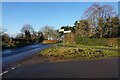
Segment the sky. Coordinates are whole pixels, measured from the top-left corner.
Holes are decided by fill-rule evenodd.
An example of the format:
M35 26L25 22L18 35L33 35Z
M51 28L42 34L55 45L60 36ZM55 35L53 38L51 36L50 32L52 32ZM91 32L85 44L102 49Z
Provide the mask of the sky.
M7 29L7 31L10 35L14 36L18 33L20 33L21 28L26 24L31 24L35 31L39 31L43 26L48 25L54 27L52 28L58 29L62 26L66 26L68 25L73 26L73 25L76 20L80 20L85 10L93 4L95 2L2 2L2 27L5 29ZM118 10L118 3L116 2L96 2L99 3L101 5L108 4L114 7L115 10Z

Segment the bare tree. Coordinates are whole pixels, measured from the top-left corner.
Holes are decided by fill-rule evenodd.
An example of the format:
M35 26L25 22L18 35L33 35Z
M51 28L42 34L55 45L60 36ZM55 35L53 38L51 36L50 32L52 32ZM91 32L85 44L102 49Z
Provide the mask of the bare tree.
M116 11L114 11L113 7L109 5L105 5L101 6L98 4L95 3L87 9L84 13L84 18L88 20L89 25L91 28L91 33L93 33L95 28L99 27L98 26L98 22L100 18L103 18L105 23L107 19L113 17L115 15Z
M21 33L22 31L25 35L26 40L27 39L31 39L31 33L32 35L34 30L30 24L26 24L24 25L23 26L21 30Z
M8 30L6 29L2 29L1 27L0 32L0 36L2 39L1 38L2 42L9 43L10 42L10 38L6 31Z
M44 38L47 39L53 39L54 37L54 31L53 27L47 25L45 26L41 29L44 35Z
M30 24L27 24L23 25L23 26L21 30L21 32L25 33L25 31L30 31L28 32L33 33L34 29L33 28Z

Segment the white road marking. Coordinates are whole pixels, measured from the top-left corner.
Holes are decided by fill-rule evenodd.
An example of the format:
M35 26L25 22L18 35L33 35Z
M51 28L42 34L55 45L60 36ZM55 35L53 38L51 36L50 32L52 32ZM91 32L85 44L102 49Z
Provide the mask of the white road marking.
M12 69L15 69L17 67L12 67Z
M3 71L5 72L0 73L0 77L1 76L6 73L8 73L8 71ZM21 64L19 64L16 66L11 68L11 69L15 69L16 68L19 66L21 66Z
M4 71L4 72L0 74L0 76L1 76L6 73L8 73L8 71Z
M18 65L11 68L12 69L14 69L22 65L20 64L18 64Z
M21 64L18 64L18 66L21 66Z

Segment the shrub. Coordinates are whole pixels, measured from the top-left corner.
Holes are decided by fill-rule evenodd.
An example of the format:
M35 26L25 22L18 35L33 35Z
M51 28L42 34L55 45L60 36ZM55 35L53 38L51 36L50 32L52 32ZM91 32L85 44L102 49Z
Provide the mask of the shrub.
M106 38L95 38L83 37L79 37L76 39L76 43L82 45L95 46L105 46L105 44L107 40Z

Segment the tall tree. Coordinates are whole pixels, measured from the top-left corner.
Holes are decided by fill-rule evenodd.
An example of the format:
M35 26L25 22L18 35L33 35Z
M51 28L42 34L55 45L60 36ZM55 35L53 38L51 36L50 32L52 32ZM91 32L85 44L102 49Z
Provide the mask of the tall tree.
M96 4L91 5L84 13L84 18L87 19L88 22L90 27L91 27L90 32L91 30L91 33L95 31L93 30L98 28L98 22L100 18L103 18L105 23L106 22L108 21L106 20L114 16L116 12L117 11L114 11L113 7L109 5L105 5L101 6L101 5L94 3Z
M33 34L31 36L32 41L35 41L36 43L37 39L37 35L38 35L36 31L33 31Z
M50 40L48 39L53 39L54 37L54 31L53 27L47 25L43 27L41 28L43 29L41 29L44 35L44 38Z
M42 32L42 31L39 30L38 32L38 36L36 37L38 37L38 41L41 42L44 40L44 36Z
M27 24L23 25L23 26L21 30L24 34L26 30L27 31L28 31L32 34L34 30L32 26L33 25Z
M78 26L74 28L76 28L76 34L79 36L84 36L89 34L89 30L88 21L86 20L80 20L78 24L77 22Z
M25 35L25 38L28 40L32 39L31 38L31 33L32 35L34 30L30 24L27 24L23 25L23 26L21 30L21 33L22 31Z
M112 29L111 33L112 33L111 37L118 37L118 29L120 28L118 28L120 25L119 23L120 21L118 17L119 16L116 16L111 18L111 23L112 27L111 27Z
M105 36L106 28L105 30L105 25L104 18L99 18L98 21L98 26L96 32L97 30L96 35L96 37L101 37Z

